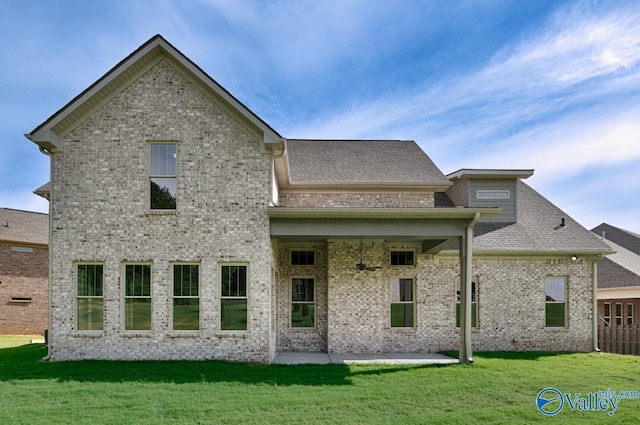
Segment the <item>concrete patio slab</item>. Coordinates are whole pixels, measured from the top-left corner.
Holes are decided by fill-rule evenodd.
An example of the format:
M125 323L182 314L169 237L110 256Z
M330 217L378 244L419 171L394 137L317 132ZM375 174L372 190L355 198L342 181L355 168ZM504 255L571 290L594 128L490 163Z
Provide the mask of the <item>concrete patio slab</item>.
M364 354L344 354L344 355L315 352L278 352L272 363L275 364L286 364L290 365L299 364L403 364L418 364L423 365L436 364L441 365L458 363L458 360L450 357L435 353L386 353Z

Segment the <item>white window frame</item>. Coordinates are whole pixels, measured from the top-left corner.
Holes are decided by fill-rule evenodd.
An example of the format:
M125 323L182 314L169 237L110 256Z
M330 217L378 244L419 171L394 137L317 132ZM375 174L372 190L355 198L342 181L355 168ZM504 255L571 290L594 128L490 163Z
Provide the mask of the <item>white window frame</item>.
M633 303L627 303L626 318L626 324L629 325L633 325L634 321L633 307L634 307Z
M149 140L147 143L147 173L148 177L147 192L147 202L148 208L151 212L170 213L174 213L178 208L178 159L179 155L178 148L178 141L174 140ZM151 203L151 183L154 178L171 178L175 180L176 190L176 207L172 209L153 209ZM175 145L175 174L156 174L152 173L152 146L156 146L159 145Z
M154 290L153 286L154 278L154 268L152 262L126 262L122 263L122 318L122 328L125 333L152 333L154 329L153 312L154 314L153 302ZM150 300L150 329L127 329L126 324L126 299L149 298ZM127 286L126 273L127 266L149 266L150 270L150 287L148 296L127 296L126 293Z
M389 252L389 265L393 267L415 267L417 262L417 258L416 251L415 249L390 249ZM393 254L396 253L409 253L409 252L413 254L413 263L411 264L393 264Z
M171 330L175 332L198 332L201 328L201 268L199 262L170 262L171 270ZM199 308L198 317L198 329L175 329L174 315L175 301L177 299L197 299ZM197 266L198 270L198 296L182 296L184 295L176 296L175 293L174 283L175 281L175 266Z
M416 308L416 278L408 276L398 276L390 279L388 287L389 293L389 327L392 329L415 329L417 325ZM393 326L392 321L392 306L397 304L412 305L412 316L413 322L412 326ZM398 283L398 288L401 280L412 280L412 301L393 301L393 285L396 280Z
M104 332L105 314L104 293L105 289L104 280L104 262L78 262L74 263L75 291L76 298L75 303L75 328L78 332L87 333ZM95 266L97 265L102 266L102 296L93 296L79 295L78 290L78 268L81 266L86 266L88 265ZM80 322L79 321L79 299L102 299L103 309L102 329L79 329Z
M611 326L611 303L606 301L603 305L603 318L605 322L605 326ZM607 311L608 309L608 313L607 315Z
M568 295L569 297L568 288L568 280L567 276L553 276L545 276L544 283L545 309L545 314L544 318L545 322L545 329L563 329L568 327ZM560 301L546 301L547 287L546 289L548 279L563 279L563 284L564 300L560 302ZM563 312L564 318L562 326L547 326L546 315L547 317L547 306L550 304L563 304L564 306Z
M296 248L294 249L290 249L289 256L289 261L291 266L298 267L302 267L315 266L316 264L317 253L315 249ZM313 254L313 263L311 264L294 264L293 259L293 253L295 252L307 252L305 253L312 252Z
M615 303L615 311L616 325L620 327L623 323L623 303Z
M303 329L315 329L317 324L317 318L316 299L317 285L315 276L311 276L307 275L303 276L296 276L291 276L290 285L290 294L289 298L290 302L289 315L290 315L289 322L289 327L294 330ZM304 305L309 305L313 306L314 311L313 326L307 327L294 327L292 313L294 304ZM293 283L295 279L311 279L313 282L313 301L293 301Z
M500 200L505 201L510 199L510 189L477 189L476 192L476 200L480 201L491 200Z
M219 263L218 269L219 273L218 282L220 286L218 292L218 303L219 307L218 320L218 328L220 333L231 334L245 334L249 332L250 328L250 319L249 315L250 311L250 299L249 301L250 293L250 264L247 262L230 262L226 263ZM246 329L222 329L222 304L224 299L245 299L247 308L246 317ZM223 268L229 266L242 266L246 267L246 283L245 281L246 289L245 287L246 293L244 297L234 296L222 296L222 284Z

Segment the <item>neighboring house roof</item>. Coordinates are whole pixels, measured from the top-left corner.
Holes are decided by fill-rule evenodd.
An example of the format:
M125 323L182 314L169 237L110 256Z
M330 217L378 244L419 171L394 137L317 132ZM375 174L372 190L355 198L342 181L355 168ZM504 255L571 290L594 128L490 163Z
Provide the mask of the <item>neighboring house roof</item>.
M609 288L640 287L640 235L635 233L603 223L591 230L593 233L598 236L616 252L598 264L598 289L604 289Z
M502 223L478 223L474 229L474 252L480 252L526 254L544 253L585 254L613 253L611 248L548 200L522 181L518 181L517 214L517 222L512 224ZM561 223L564 217L566 226L562 228Z
M268 145L274 144L280 145L284 139L277 132L236 98L214 80L199 67L160 35L156 35L149 40L110 70L106 74L68 103L30 133L25 135L30 140L38 144L41 149L54 150L58 142L57 138L86 115L93 111L130 83L133 77L144 71L151 65L161 58L170 59L177 66L200 83L220 100L226 103L263 133L263 144Z
M0 208L0 241L7 242L48 245L49 237L49 218L48 214L4 208Z
M370 185L435 186L445 188L452 184L423 150L414 141L394 140L313 140L287 139L285 143L288 162L290 183L294 185Z
M598 289L612 288L633 287L640 287L640 276L608 258L606 258L599 262L597 271L598 277Z
M640 256L640 235L637 234L630 231L618 228L605 223L603 223L593 229L591 231L607 240L615 243Z

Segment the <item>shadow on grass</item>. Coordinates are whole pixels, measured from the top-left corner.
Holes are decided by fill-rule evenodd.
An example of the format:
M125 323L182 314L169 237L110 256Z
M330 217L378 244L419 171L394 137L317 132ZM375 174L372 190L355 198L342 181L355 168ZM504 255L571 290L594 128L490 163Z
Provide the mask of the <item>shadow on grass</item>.
M356 376L371 375L380 375L427 367L443 367L438 365L417 365L395 366L382 365L368 366L352 366L336 364L320 365L273 365L254 363L215 361L115 361L90 360L61 362L48 362L41 359L48 353L44 344L31 344L13 348L0 349L0 381L23 380L57 380L61 382L77 381L82 382L104 382L177 383L175 384L230 382L250 384L279 385L309 385L316 386L352 385L352 378Z

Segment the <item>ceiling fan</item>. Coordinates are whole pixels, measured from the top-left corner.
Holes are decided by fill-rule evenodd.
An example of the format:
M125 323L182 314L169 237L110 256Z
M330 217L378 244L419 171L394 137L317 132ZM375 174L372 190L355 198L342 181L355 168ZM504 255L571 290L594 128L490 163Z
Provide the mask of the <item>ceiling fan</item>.
M359 263L356 264L357 270L362 271L364 270L369 271L374 271L383 267L379 266L367 266L363 261L363 243L361 238L360 243L360 259Z

